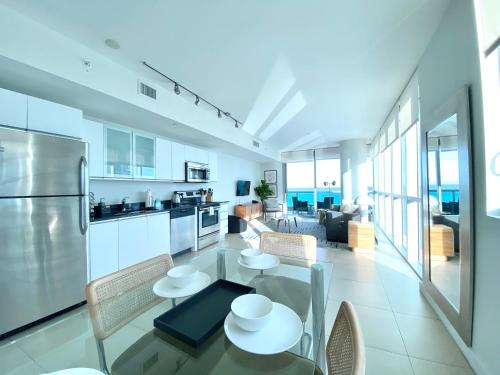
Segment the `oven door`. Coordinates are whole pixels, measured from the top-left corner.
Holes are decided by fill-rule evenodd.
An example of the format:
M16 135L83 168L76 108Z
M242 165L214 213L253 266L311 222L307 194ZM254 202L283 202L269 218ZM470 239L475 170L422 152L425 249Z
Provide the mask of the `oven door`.
M199 227L198 235L199 237L218 231L220 228L220 219L219 208L213 208L213 214L211 214L210 208L204 208L199 210L198 218L199 217L198 223Z

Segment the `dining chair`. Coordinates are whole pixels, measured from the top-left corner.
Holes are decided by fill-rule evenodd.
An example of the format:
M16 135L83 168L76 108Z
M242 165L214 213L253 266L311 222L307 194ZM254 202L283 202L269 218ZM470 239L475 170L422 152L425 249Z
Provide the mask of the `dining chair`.
M261 233L259 248L263 251L278 256L284 256L304 259L309 260L316 260L317 246L317 241L315 237L310 235L294 234L269 231Z
M168 270L174 266L171 256L164 254L118 271L89 283L86 288L87 305L89 310L95 339L97 344L98 356L101 369L105 374L109 374L106 362L103 341L123 326L155 305L165 300L157 296L153 291L153 286L155 282L166 275Z
M326 347L326 361L329 375L365 375L366 360L364 341L357 315L351 302L347 301L343 301L340 306L331 334Z
M256 288L257 293L265 295L274 301L286 305L296 312L302 321L304 328L304 335L301 341L301 353L305 354L310 351L312 343L312 338L310 334L305 332L305 326L309 313L312 296L311 285L306 282L283 276L267 275L256 275L250 284ZM314 260L316 257L316 247L317 241L315 237L308 235L292 234L268 231L261 233L260 244L260 249L267 253L279 256L293 257L308 260Z

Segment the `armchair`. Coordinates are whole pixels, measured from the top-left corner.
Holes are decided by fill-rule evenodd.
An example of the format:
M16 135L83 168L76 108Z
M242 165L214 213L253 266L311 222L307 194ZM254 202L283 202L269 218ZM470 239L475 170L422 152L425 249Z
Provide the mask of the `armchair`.
M279 203L276 199L268 199L263 202L264 209L264 221L266 221L267 215L269 213L274 213L274 217L276 218L276 214L279 213L283 214L283 203Z
M308 212L308 202L306 201L299 201L297 197L292 197L293 207L293 211L297 211L298 212L302 211L304 212Z
M352 220L360 221L360 213L345 213L334 211L327 211L326 214L325 221L326 237L328 241L339 242L344 243L348 243L348 222Z

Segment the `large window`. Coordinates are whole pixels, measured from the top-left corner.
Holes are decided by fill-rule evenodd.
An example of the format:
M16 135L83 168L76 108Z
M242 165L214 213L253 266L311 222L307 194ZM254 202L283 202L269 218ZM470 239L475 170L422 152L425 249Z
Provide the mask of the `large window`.
M399 105L392 111L375 144L373 162L375 214L375 221L378 226L418 273L422 275L423 263L423 248L421 238L421 200L419 147L418 96L418 83L414 77L401 97ZM452 157L442 156L443 160L450 160L448 167L456 170L456 166L451 165ZM449 199L455 199L452 194Z
M340 204L341 200L340 184L341 180L340 159L326 159L324 160L316 160L316 192L317 202L324 202L326 197L333 198L334 203ZM331 184L335 181L335 185Z
M309 160L305 161L289 161L286 163L287 167L287 204L290 210L293 208L293 197L297 197L298 200L305 201L312 207L322 207L329 202L336 204L341 203L341 183L340 160L338 157L327 157L334 151L328 150L318 150L315 152L307 153L306 156Z
M303 201L307 201L310 205L314 204L314 161L308 161L304 162L291 162L287 163L287 185L288 195L287 200L288 207L293 207L293 197L297 197L298 200Z

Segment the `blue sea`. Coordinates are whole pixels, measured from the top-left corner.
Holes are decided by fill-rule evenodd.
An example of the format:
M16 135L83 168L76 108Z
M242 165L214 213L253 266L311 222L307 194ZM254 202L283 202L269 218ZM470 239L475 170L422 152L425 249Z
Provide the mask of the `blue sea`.
M297 191L289 190L288 192L287 201L288 207L293 207L292 197L297 196L300 201L306 201L310 204L314 204L314 191ZM325 197L334 197L334 204L341 204L341 195L340 191L331 191L330 193L327 191L317 191L317 202L323 202Z

